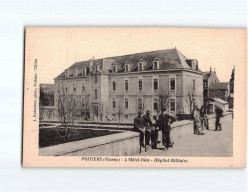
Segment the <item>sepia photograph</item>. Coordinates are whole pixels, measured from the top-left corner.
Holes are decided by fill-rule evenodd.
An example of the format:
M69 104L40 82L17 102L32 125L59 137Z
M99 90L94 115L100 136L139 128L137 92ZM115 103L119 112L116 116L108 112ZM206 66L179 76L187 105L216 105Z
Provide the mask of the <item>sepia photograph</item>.
M235 102L236 97L235 71L237 67L246 70L246 30L238 29L157 28L31 28L26 28L26 59L26 67L30 65L31 69L25 77L33 88L33 99L28 100L33 107L31 116L35 131L32 131L34 138L30 150L38 152L37 157L80 157L82 162L95 161L110 161L122 163L128 162L169 163L180 163L191 164L186 157L234 157L234 134L238 129L234 128L234 118L238 123L237 113ZM246 136L246 128L237 132L241 136ZM241 98L246 102L246 96ZM24 134L29 132L24 128ZM24 149L26 140L24 135ZM245 110L241 111L246 114Z

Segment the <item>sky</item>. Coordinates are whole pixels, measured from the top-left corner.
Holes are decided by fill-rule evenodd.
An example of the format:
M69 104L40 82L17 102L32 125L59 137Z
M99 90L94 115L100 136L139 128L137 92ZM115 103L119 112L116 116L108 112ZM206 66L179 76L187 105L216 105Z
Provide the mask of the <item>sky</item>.
M174 48L176 48L188 58L198 59L199 68L203 71L209 71L211 66L213 71L215 69L218 77L221 82L228 82L230 78L233 67L246 66L246 31L241 29L230 29L186 28L28 28L26 31L26 64L32 62L36 59L38 60L38 79L39 83L54 83L54 78L75 62L90 60L94 55L94 59L151 51Z

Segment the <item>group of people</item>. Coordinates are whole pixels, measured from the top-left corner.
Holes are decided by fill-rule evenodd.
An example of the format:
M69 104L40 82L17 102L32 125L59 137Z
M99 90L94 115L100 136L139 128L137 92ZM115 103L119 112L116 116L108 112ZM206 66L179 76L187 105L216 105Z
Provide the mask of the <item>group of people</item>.
M193 111L194 125L194 134L202 135L204 134L203 131L205 129L209 130L209 125L207 115L207 107L202 105L200 109L196 104ZM215 131L221 131L221 126L220 119L222 116L223 110L217 106L216 107L215 112L216 116L215 129Z
M207 115L207 111L206 107L202 106L201 107L200 109L196 104L194 107L193 113L194 123L194 134L203 135L203 130L206 129L208 130L209 128Z
M151 111L147 110L145 115L141 116L143 114L141 110L138 111L138 115L134 120L134 131L139 132L140 134L140 146L146 148L146 146L150 146L154 149L157 148L157 144L161 142L158 139L158 130L162 131L162 143L165 147L166 151L167 150L171 147L173 147L174 142L172 142L170 135L171 128L171 124L177 120L173 117L165 113L166 109L165 108L161 110L161 113L157 120L157 116L153 116L151 119ZM201 135L205 134L203 132L204 129L209 129L209 124L207 116L207 110L206 106L201 106L201 108L200 108L196 105L195 105L193 110L194 128L194 134ZM217 106L215 111L216 115L216 121L215 127L216 132L221 130L221 126L220 119L222 116L222 109L218 107Z
M161 130L162 132L162 142L166 149L169 149L169 147L173 147L173 143L174 144L171 140L170 135L171 125L176 119L166 114L165 113L166 109L165 108L161 110L161 113L157 120L157 116L153 116L151 119L151 111L147 110L145 115L143 117L142 115L142 111L138 111L138 115L134 120L134 130L140 133L140 146L145 148L147 146L151 146L153 149L157 148L157 144L161 142L158 139L158 131Z

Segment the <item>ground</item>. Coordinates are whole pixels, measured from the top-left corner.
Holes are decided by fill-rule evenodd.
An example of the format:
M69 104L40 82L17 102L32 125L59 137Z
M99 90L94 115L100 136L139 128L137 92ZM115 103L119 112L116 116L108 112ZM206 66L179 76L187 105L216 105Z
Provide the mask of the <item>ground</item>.
M168 149L170 150L165 151L161 143L158 145L158 149L154 149L148 148L148 150L146 153L143 148L142 151L141 156L170 156L193 157L229 157L233 156L233 131L232 120L222 125L223 126L222 131L213 131L213 129L209 130L204 130L205 135L196 135L192 134L178 140L174 140L175 143L173 148ZM161 132L159 132L159 140L161 140Z

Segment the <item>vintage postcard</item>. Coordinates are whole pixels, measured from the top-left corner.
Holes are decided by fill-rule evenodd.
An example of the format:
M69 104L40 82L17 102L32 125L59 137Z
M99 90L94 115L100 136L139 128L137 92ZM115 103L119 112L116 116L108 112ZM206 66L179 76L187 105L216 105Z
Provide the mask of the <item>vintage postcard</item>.
M246 29L177 28L153 27L141 28L137 27L125 28L58 28L26 27L25 32L25 54L23 132L23 167L190 167L235 168L246 167L246 146L247 132L246 128L247 72L247 48Z

